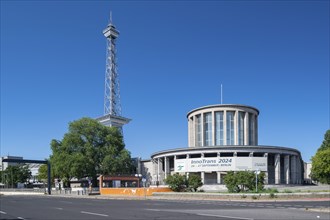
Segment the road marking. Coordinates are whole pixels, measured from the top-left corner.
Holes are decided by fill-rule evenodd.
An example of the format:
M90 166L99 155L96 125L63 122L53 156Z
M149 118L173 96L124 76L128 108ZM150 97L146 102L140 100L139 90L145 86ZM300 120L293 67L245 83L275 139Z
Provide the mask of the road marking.
M107 217L109 216L105 214L95 213L82 211L80 212L83 214L95 215L100 216Z
M66 201L58 201L64 203L72 204L74 202Z
M6 212L0 211L0 214L8 214Z
M153 211L160 211L162 210L156 209L146 209L144 210Z
M232 216L226 216L211 214L203 214L195 213L191 213L189 214L194 214L200 216L212 217L223 218L235 219L242 220L255 220L252 218L236 217ZM164 212L168 211L173 212L177 212L174 210L167 210L151 209L146 209L144 210L153 211L164 211ZM187 213L185 212L178 212L181 213Z
M223 218L237 219L244 220L253 220L255 219L251 218L238 217L230 216L216 215L212 214L197 214L195 215L202 216L212 217Z
M17 217L17 219L26 220L22 217Z
M59 210L63 210L63 208L58 207L54 207L54 208Z

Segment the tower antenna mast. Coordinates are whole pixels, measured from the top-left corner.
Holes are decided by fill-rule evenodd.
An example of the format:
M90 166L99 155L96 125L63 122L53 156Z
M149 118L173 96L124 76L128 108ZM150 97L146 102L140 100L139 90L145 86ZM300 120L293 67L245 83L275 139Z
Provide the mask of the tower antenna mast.
M104 107L104 114L110 114L116 116L121 116L120 90L119 83L119 78L117 70L116 44L116 40L119 36L119 32L113 24L112 21L112 12L110 12L110 22L106 28L103 33L106 38L107 42L106 57L106 65L105 84Z
M117 70L116 44L116 40L119 36L119 32L116 28L112 22L112 13L110 10L110 18L109 23L103 31L103 33L106 38L107 43L106 52L106 66L105 81L104 104L104 115L96 119L101 123L106 126L117 127L121 133L123 133L122 129L123 125L127 124L131 119L126 118L121 115L120 89L119 84L119 78Z
M223 85L221 83L221 104L223 104Z
M112 11L110 11L110 20L109 24L112 24Z

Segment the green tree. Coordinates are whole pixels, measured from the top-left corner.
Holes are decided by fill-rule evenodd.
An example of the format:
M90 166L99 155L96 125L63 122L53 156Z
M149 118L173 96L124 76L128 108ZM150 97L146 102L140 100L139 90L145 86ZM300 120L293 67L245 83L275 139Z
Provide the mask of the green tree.
M5 184L5 185L9 187L15 188L17 187L17 183L26 183L27 181L31 176L31 172L28 167L29 166L23 165L19 165L15 166L8 166L5 171L2 171L0 177L1 175L1 182Z
M322 144L319 148L316 153L312 158L312 162L311 177L312 179L324 184L330 184L330 130L327 130L326 134L324 136L324 140Z
M177 173L175 173L175 174L167 176L167 177L164 181L165 183L169 185L170 189L176 192L184 192L187 187L187 181L185 176Z
M200 176L195 174L190 174L188 180L188 188L192 191L196 192L198 188L202 186L203 184Z
M47 164L43 164L39 167L38 172L38 180L40 180L44 182L46 182L48 178L48 169Z
M325 150L330 148L330 130L327 130L324 136L324 139L321 145L318 149L318 151L320 151Z
M57 140L52 140L51 143L52 154L50 158L51 164L53 168L54 176L61 178L63 180L67 181L74 177L78 178L89 177L93 178L93 185L95 185L97 180L96 179L98 174L124 174L131 173L133 169L130 152L126 150L121 133L117 128L105 126L93 119L87 118L82 118L82 119L69 123L69 129L61 141Z

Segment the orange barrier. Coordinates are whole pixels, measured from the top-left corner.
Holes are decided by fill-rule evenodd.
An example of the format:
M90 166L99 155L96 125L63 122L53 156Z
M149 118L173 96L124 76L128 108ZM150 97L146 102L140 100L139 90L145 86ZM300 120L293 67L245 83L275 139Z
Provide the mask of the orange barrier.
M102 188L101 186L100 190L100 194L103 195L116 195L135 196L150 196L155 192L172 192L172 190L166 187L158 187L136 188Z
M151 195L155 192L171 192L173 191L169 188L167 187L156 187L136 188L129 188L131 187L123 188L113 188L103 187L103 179L108 177L105 177L101 175L99 178L100 192L101 195L115 195L134 196L153 196ZM120 177L120 179L136 179L133 177ZM137 182L139 183L138 179Z

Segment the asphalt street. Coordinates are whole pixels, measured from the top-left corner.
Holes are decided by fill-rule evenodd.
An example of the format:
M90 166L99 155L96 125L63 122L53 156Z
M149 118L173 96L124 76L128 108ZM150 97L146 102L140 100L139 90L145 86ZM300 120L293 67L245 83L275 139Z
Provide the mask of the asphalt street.
M328 208L330 201L283 201L277 202L267 201L263 202L231 201L193 200L131 200L109 199L81 198L58 197L52 196L0 196L0 219L8 220L21 219L31 220L76 219L153 219L161 220L164 219L187 219L192 220L196 219L241 220L264 219L325 219L329 220L330 216L329 212L309 211L314 209L318 210Z

